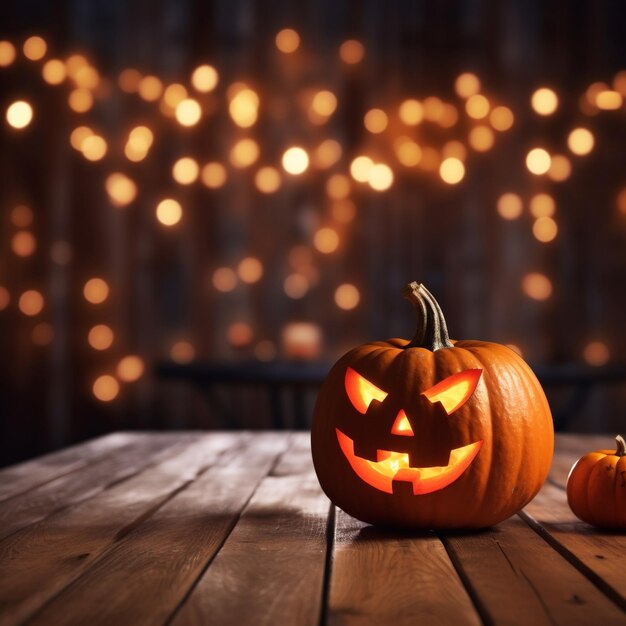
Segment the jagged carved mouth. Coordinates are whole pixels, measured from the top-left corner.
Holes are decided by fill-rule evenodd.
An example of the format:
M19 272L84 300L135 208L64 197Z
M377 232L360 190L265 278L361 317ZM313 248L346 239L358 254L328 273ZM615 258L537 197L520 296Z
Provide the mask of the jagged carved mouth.
M413 495L420 495L430 493L445 488L459 478L475 459L483 444L482 440L451 450L447 466L419 468L409 466L409 454L383 450L377 450L377 461L373 461L357 456L354 452L354 441L336 428L337 438L341 449L353 470L363 481L377 489L390 494L394 491L394 482L407 482L412 483Z

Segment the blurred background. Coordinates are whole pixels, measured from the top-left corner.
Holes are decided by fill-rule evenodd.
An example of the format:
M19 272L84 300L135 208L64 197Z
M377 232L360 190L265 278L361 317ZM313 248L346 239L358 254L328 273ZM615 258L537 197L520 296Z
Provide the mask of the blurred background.
M410 279L424 282L443 305L452 337L490 340L512 345L532 364L545 386L560 430L613 432L626 424L626 335L623 329L626 296L626 7L610 0L463 1L285 0L106 0L4 0L0 10L0 464L6 464L115 429L308 427L316 388L333 360L357 342L414 334L414 313L399 291Z

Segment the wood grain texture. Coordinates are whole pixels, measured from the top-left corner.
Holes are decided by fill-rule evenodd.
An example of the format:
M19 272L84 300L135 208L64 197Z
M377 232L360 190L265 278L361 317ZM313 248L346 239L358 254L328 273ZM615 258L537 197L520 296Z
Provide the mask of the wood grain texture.
M198 441L189 445L178 455L144 471L132 478L109 489L86 501L12 534L0 543L0 624L15 624L27 619L89 568L105 551L149 517L175 493L216 461L221 453L235 445L238 436L224 434L199 437Z
M534 626L569 625L585 626L595 623L600 614L604 624L623 624L625 617L620 608L609 599L574 566L554 550L516 515L492 529L476 533L443 535L444 541L457 567L461 573L486 622L496 624L530 624Z
M430 625L452 624L463 625L477 625L481 623L479 617L440 540L432 533L402 533L378 529L361 522L338 510L329 594L327 622L332 626L341 625L391 624L398 626L419 624Z
M593 582L606 592L626 611L626 534L601 530L579 520L572 512L567 504L565 490L547 482L538 495L524 510L522 517L554 547L586 574Z
M288 445L290 436L286 434L261 434L242 440L240 445L223 453L212 467L178 493L152 516L117 542L87 571L49 604L30 623L44 625L103 624L127 623L135 625L164 623L184 598L207 564L221 546L256 487Z
M0 540L18 530L36 522L68 506L88 499L115 483L126 479L152 463L156 463L182 445L185 439L189 440L189 436L166 434L139 436L132 442L99 459L78 471L70 472L5 501L0 507Z
M225 544L202 577L173 622L177 626L193 624L204 625L290 624L317 626L320 620L327 542L326 534L329 502L319 486L312 465L307 434L297 434L294 445L270 474L261 483Z
M131 443L137 438L141 436L133 433L113 433L108 435L53 453L0 470L0 501L24 492L70 472L75 471L86 466L98 458L103 456L118 448Z

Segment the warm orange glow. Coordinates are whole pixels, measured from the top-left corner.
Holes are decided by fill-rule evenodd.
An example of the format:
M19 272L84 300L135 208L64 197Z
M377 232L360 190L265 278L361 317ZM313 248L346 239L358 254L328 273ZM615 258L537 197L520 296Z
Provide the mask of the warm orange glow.
M442 158L455 157L461 161L465 161L467 157L467 149L465 145L459 141L452 140L445 143L442 149Z
M464 177L465 173L465 168L463 163L460 159L453 157L448 157L442 161L439 170L440 178L446 183L452 185L458 184Z
M408 137L399 137L394 143L394 147L397 159L403 165L407 167L413 167L419 164L422 157L422 151L419 145Z
M391 431L392 434L403 436L414 436L414 432L411 426L405 411L401 409L398 414L392 426Z
M229 153L229 160L234 167L241 168L245 168L250 166L258 160L260 152L259 145L253 139L247 138L243 138L236 142L231 149Z
M197 124L200 120L202 114L202 110L197 100L191 98L187 98L180 101L175 109L175 117L179 124L185 127L191 127Z
M413 495L420 495L434 492L446 487L458 479L468 468L482 447L483 441L479 441L451 450L448 465L440 467L415 468L410 466L408 453L401 453L392 451L378 450L378 461L376 462L356 456L354 450L354 442L337 428L336 430L339 446L355 473L366 483L381 491L392 494L394 481L408 482L412 483Z
M74 54L69 56L66 60L66 67L67 73L69 77L74 78L79 71L84 67L89 65L88 60L82 55L78 54Z
M295 52L298 48L300 44L300 36L294 29L287 28L278 32L275 38L276 47L283 53L288 54Z
M26 127L31 123L33 116L33 108L27 101L19 100L10 104L6 111L6 119L9 125L14 128L20 130Z
M182 207L179 202L170 198L166 198L157 204L156 213L156 217L160 223L166 226L172 226L178 223L182 217Z
M467 402L474 392L482 373L482 369L470 369L452 375L448 377L422 393L430 402L435 403L440 402L449 416Z
M336 140L328 139L320 143L315 150L313 154L313 161L315 166L319 168L324 169L332 166L341 158L342 150L341 145Z
M464 99L466 99L474 95L478 94L481 88L481 84L479 78L473 73L466 72L458 76L455 82L454 88L458 96Z
M12 64L15 59L16 53L15 46L14 48L13 44L7 41L0 41L0 67L6 67Z
M333 93L327 90L323 90L316 93L311 103L311 107L309 113L309 118L311 122L319 124L325 122L335 111L337 107L337 98Z
M90 136L94 134L91 128L84 126L79 126L72 131L70 135L70 143L74 149L78 151L82 151L82 146L85 139Z
M345 374L344 381L346 393L355 409L365 415L373 399L382 402L387 397L388 393L380 389L375 385L364 377L359 374L352 368L348 367Z
M431 122L435 122L439 123L444 115L447 108L439 97L431 96L424 99L422 103L424 108L424 119L425 119ZM454 109L456 115L456 108L455 110Z
M487 126L480 125L471 129L468 136L468 142L473 149L479 152L485 152L491 149L493 146L495 139L493 131Z
M351 186L349 178L342 174L333 174L327 181L325 186L327 195L332 199L339 200L347 198L350 194Z
M280 172L275 168L270 166L266 166L259 169L255 175L255 184L258 190L263 193L270 194L276 192L280 187L282 181Z
M540 273L535 272L525 275L522 281L522 289L527 296L535 300L542 301L547 299L551 296L553 288L551 282L548 277Z
M540 193L533 196L530 201L529 206L530 212L535 218L546 217L550 217L554 215L556 209L556 205L553 197L546 193Z
M101 351L109 348L113 344L114 338L114 334L111 328L104 324L98 324L91 328L88 334L88 343L93 349Z
M103 137L94 134L86 137L81 144L81 152L86 159L90 161L100 161L106 154L108 146Z
M339 235L335 230L329 227L323 227L316 231L314 235L313 242L316 249L323 253L328 254L334 252L337 248L339 244Z
M364 127L370 132L374 134L382 133L388 127L388 118L386 113L382 109L374 108L367 112L364 117Z
M133 355L129 355L122 358L117 365L116 371L118 378L124 382L133 382L139 379L143 375L145 368L143 360L139 356Z
M612 90L604 90L596 94L595 103L598 108L602 110L617 110L621 108L623 103L623 97L620 92Z
M315 358L319 355L322 338L321 328L316 324L305 322L292 322L285 325L281 334L281 341L283 352L287 357L301 359L311 359Z
M224 293L233 291L236 288L238 280L235 271L229 267L220 267L213 272L212 280L214 287L219 291Z
M365 54L364 46L357 40L351 39L343 42L339 49L339 55L342 61L347 64L353 65L361 62Z
M572 153L582 156L590 153L594 146L595 141L592 133L588 129L582 128L577 128L570 132L567 140L568 146Z
M355 285L347 283L339 285L335 291L334 297L335 303L341 310L351 310L357 307L360 301L360 294L359 290Z
M161 96L163 91L163 83L155 76L148 75L140 79L138 87L138 95L144 100L150 102L158 100Z
M258 282L261 278L263 274L263 265L261 261L254 257L246 257L240 261L237 270L239 277L244 283L252 284Z
M97 378L93 384L92 391L95 397L102 402L109 402L113 400L118 396L120 388L118 381L112 375L102 375Z
M533 224L533 236L539 241L545 243L552 241L556 238L558 231L557 225L553 218L549 217L538 217Z
M195 350L192 344L187 341L181 340L173 344L170 350L170 358L175 362L181 364L187 364L194 360L195 356Z
M25 205L18 205L12 209L10 216L11 221L16 227L21 228L25 228L31 225L33 221L34 217L32 209Z
M174 110L181 101L188 97L187 89L182 84L174 83L167 86L163 94L163 100L170 114Z
M248 128L252 126L256 123L258 116L259 98L255 91L248 88L244 88L239 90L234 94L229 103L229 113L235 124L243 128Z
M570 159L564 155L553 155L551 159L551 165L547 175L552 181L561 182L569 178L572 170Z
M4 286L0 286L0 311L1 311L7 308L11 300L10 293Z
M227 173L225 168L222 164L215 162L209 162L201 169L201 179L204 185L210 188L214 189L222 187L225 183L227 178Z
M269 362L275 359L277 354L277 350L275 345L272 341L268 340L260 340L255 347L254 352L255 357L260 361L265 362Z
M41 347L49 345L54 340L54 330L51 324L47 322L40 322L33 327L31 337L34 344Z
M191 76L191 83L196 90L202 93L207 93L215 89L219 81L219 76L217 71L213 66L206 64L196 67Z
M598 341L592 341L585 346L583 353L584 360L589 364L593 366L603 366L610 360L610 352L608 347L604 342Z
M51 59L44 64L42 68L42 76L45 82L51 85L57 85L62 83L65 79L67 75L65 64L60 59Z
M241 348L250 344L253 339L253 331L251 326L244 322L236 322L227 327L226 335L228 342L235 347Z
M497 211L502 218L509 220L517 219L522 213L523 206L521 198L517 194L511 193L506 193L501 195L497 203Z
M353 201L347 199L334 202L331 206L331 215L337 222L344 223L349 223L353 221L356 215L356 206Z
M35 290L27 290L21 294L18 303L18 307L23 314L29 316L34 316L40 313L44 306L44 299L41 293Z
M98 86L100 82L100 77L98 72L95 68L88 65L85 65L76 71L73 77L74 82L77 86L91 90L95 90Z
M393 172L389 166L383 163L375 163L369 170L367 179L370 187L376 191L384 191L390 188L394 180Z
M16 256L25 257L31 256L35 252L37 245L36 239L30 231L19 231L12 236L11 243L11 248Z
M373 160L367 156L361 155L353 159L350 166L350 172L352 177L358 182L364 183L368 181L371 170L373 168L374 164Z
M124 149L125 155L130 161L137 162L143 160L146 156L154 140L154 136L151 130L145 126L137 126L131 130Z
M308 292L310 287L310 283L307 277L299 273L292 273L286 277L283 283L283 290L287 296L293 299L302 299Z
M427 171L437 171L441 162L441 156L437 150L429 146L425 146L422 150L422 158L419 164L420 169Z
M124 70L119 74L118 83L120 89L126 93L135 93L138 91L142 76L137 70L130 68Z
M188 185L197 180L199 173L199 166L196 160L190 157L182 157L175 162L172 168L172 175L175 181L182 185Z
M299 175L306 171L309 165L309 158L307 152L301 147L296 146L288 148L283 154L282 159L282 165L286 172L293 175Z
M527 153L526 160L526 167L532 174L539 175L547 173L551 165L551 158L549 153L543 148L534 148Z
M134 181L124 174L116 172L109 175L105 182L105 188L109 197L110 202L117 207L121 207L126 206L132 202L137 196L137 186Z
M398 111L400 119L404 124L411 126L416 126L424 119L424 108L421 102L415 99L407 99L401 103Z
M531 105L535 112L543 116L547 116L553 114L556 110L558 106L558 98L556 93L551 89L543 87L536 90L531 97Z
M617 208L622 214L626 215L626 188L622 188L618 193L616 197L616 204Z
M85 88L80 87L71 91L68 97L68 106L74 111L78 113L84 113L90 110L93 105L93 96L91 91Z
M513 112L507 107L503 106L496 106L491 112L489 116L489 120L493 128L498 131L504 131L508 130L513 126L514 120Z
M613 88L623 96L626 96L626 70L621 70L614 75L613 82Z
M490 106L488 99L483 94L474 94L468 98L465 104L465 108L468 116L474 119L484 119L489 114Z
M23 48L23 52L25 57L30 60L35 61L42 59L45 55L47 50L47 45L44 39L39 36L31 36L24 41Z
M109 287L107 282L101 278L96 277L88 280L85 284L83 290L83 295L87 301L93 304L99 304L103 302L108 298L109 292Z

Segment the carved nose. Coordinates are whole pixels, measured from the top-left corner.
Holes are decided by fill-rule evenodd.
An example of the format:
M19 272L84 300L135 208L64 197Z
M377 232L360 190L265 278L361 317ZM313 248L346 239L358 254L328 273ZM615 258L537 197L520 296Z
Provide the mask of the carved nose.
M408 417L402 408L398 413L396 419L395 419L391 429L391 433L396 435L407 436L414 436L414 432L409 422Z

